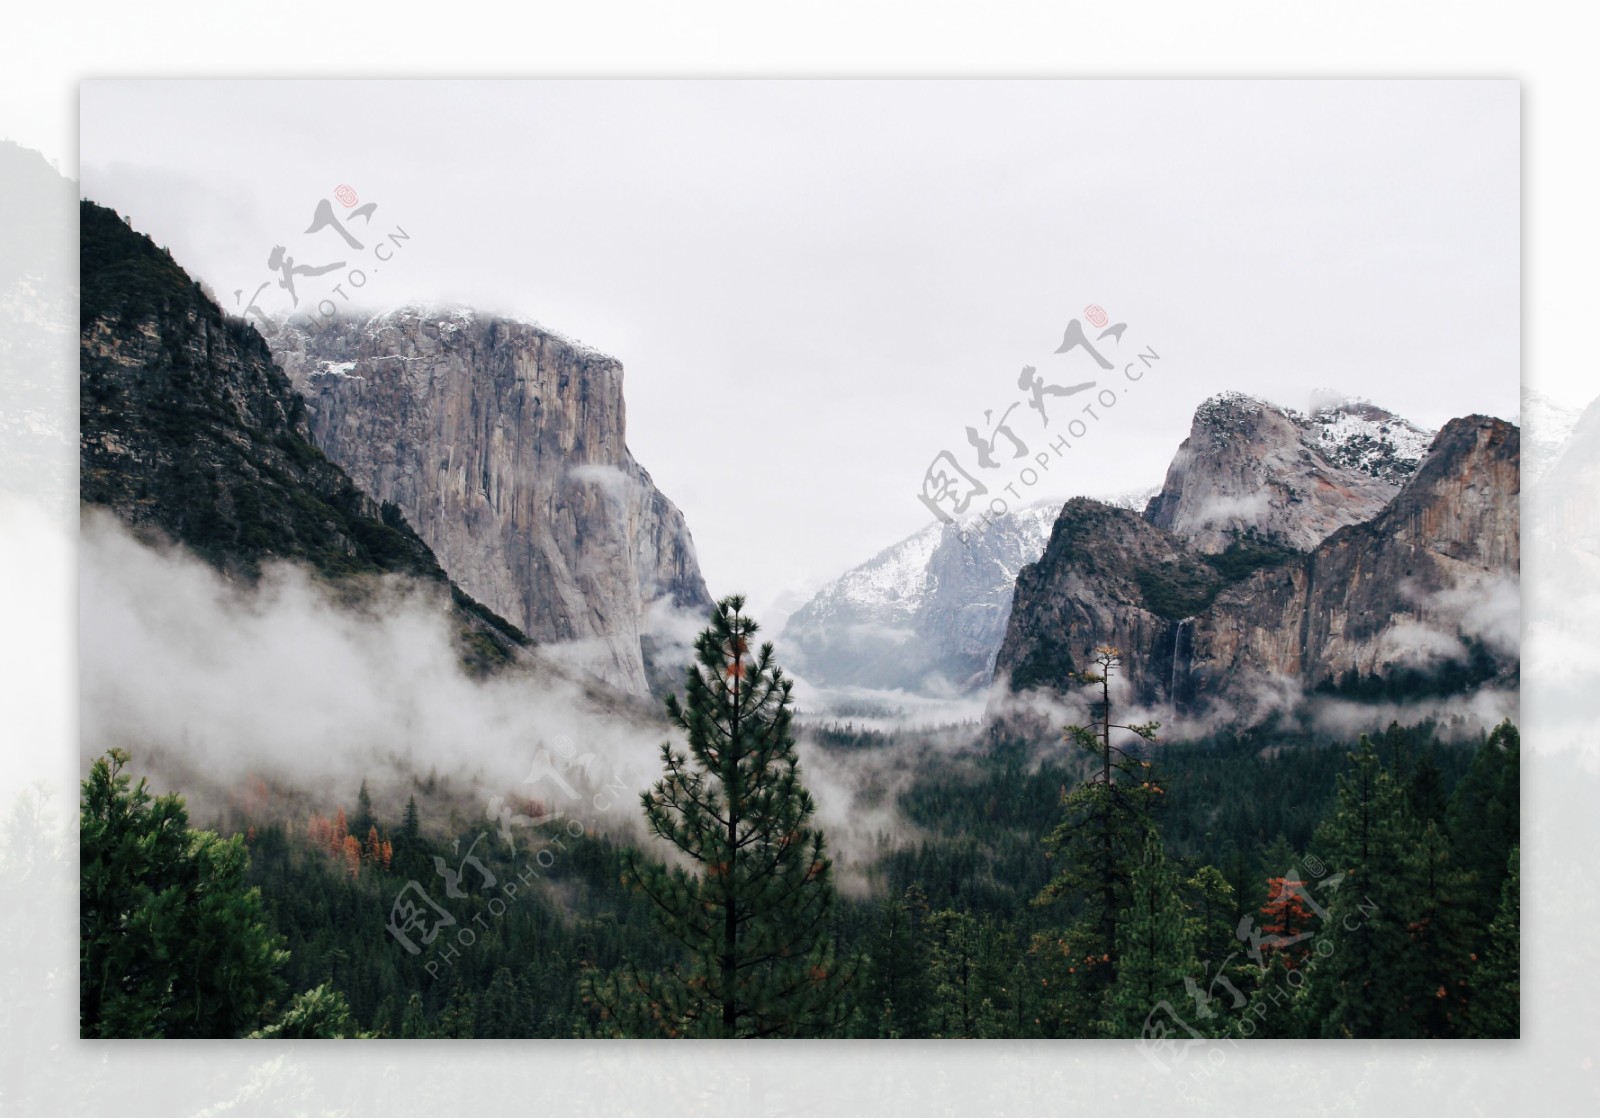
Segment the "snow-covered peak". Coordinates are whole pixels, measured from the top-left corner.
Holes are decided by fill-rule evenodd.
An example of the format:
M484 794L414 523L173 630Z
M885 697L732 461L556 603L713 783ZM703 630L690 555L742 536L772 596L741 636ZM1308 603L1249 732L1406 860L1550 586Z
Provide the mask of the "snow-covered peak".
M1365 400L1352 399L1318 408L1307 418L1305 425L1317 449L1334 464L1378 478L1399 483L1410 477L1427 453L1437 433L1423 429L1400 417Z
M781 639L804 677L817 684L852 684L936 694L985 686L1004 633L1015 583L1023 567L1040 559L1049 540L1063 502L1047 498L986 521L957 526L933 522L828 583L788 619ZM1137 510L1154 487L1104 497L1109 502Z
M1323 389L1314 393L1309 413L1236 391L1225 391L1208 398L1195 410L1194 433L1208 432L1213 440L1226 441L1243 429L1255 429L1259 418L1270 413L1284 418L1300 430L1300 441L1337 466L1401 485L1414 472L1438 433L1422 428L1368 400Z

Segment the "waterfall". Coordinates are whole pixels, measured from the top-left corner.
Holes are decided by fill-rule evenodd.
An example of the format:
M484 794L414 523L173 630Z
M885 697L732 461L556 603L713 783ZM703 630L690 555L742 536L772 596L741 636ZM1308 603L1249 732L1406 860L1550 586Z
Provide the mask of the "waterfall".
M1169 688L1169 697L1175 709L1178 702L1177 692L1179 668L1179 659L1182 635L1185 626L1194 620L1192 616L1180 620L1175 627L1171 657L1171 670Z

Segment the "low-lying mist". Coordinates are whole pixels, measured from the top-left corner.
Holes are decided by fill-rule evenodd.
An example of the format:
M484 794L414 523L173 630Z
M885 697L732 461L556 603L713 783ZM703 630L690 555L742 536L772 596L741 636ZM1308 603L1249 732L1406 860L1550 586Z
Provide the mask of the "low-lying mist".
M467 674L457 658L446 600L437 587L393 577L373 581L360 596L337 590L292 563L268 564L255 583L234 582L181 548L146 545L106 513L85 509L80 544L80 668L81 766L114 745L133 752L132 772L150 774L155 791L182 791L199 827L240 808L304 821L309 812L351 811L364 780L380 820L395 827L409 795L417 797L423 829L450 835L479 825L492 831L502 810L532 799L624 842L646 840L638 794L660 778L659 746L665 739L683 745L659 704L613 691L536 652L523 665L482 680ZM820 748L801 730L802 776L811 790L844 886L861 887L860 873L884 842L915 836L894 807L925 749L848 753ZM686 631L663 641L687 654Z

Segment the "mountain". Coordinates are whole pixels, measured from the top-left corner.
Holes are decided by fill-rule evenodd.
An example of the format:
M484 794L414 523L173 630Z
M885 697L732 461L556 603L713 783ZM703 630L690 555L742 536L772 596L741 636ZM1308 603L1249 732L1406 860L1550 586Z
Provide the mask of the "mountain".
M273 353L304 400L312 440L368 493L397 507L465 591L527 632L547 653L564 657L628 692L642 694L676 676L677 664L662 647L662 611L688 610L701 621L711 602L683 515L657 488L626 447L622 364L530 322L456 308L408 308L318 322L302 317L281 324L271 337Z
M995 671L1015 689L1067 689L1095 646L1119 647L1135 700L1206 710L1228 704L1247 722L1301 691L1321 690L1362 698L1456 693L1493 681L1514 686L1517 659L1520 457L1519 430L1502 420L1473 415L1447 423L1391 502L1362 522L1343 525L1302 554L1287 544L1312 530L1289 531L1268 496L1264 521L1244 521L1223 549L1215 549L1214 523L1189 521L1190 537L1164 526L1155 501L1145 517L1081 498L1066 504L1041 559L1021 572ZM1283 444L1253 439L1249 430L1284 429L1265 409L1246 418L1242 442L1272 456ZM1303 502L1319 527L1339 504L1330 497ZM1191 444L1190 475L1178 492L1204 492L1192 479L1194 450ZM1244 475L1270 478L1273 467Z
M105 508L145 538L176 540L231 576L251 580L271 558L303 562L357 595L362 577L396 573L434 584L451 600L464 657L480 669L514 660L527 637L456 587L395 505L374 501L312 444L304 402L275 363L262 337L242 320L229 318L170 256L108 209L85 200L80 207L80 494L83 504Z
M1190 432L1172 461L1162 488L1145 511L1150 523L1184 538L1202 553L1221 553L1241 532L1251 532L1263 540L1302 551L1314 547L1339 527L1367 520L1388 504L1415 470L1434 435L1364 400L1330 403L1305 414L1232 391L1208 399L1196 411Z
M1060 507L1059 502L1047 501L1022 507L972 529L934 523L886 549L824 587L789 618L781 639L793 667L811 682L826 686L856 686L936 694L987 687L1011 607L1012 592L1018 572L1041 555ZM1141 505L1149 490L1120 500Z

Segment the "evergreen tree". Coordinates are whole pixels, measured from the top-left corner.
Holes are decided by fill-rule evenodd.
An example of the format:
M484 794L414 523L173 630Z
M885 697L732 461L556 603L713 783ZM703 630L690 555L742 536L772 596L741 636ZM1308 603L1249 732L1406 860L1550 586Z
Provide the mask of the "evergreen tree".
M1520 849L1514 846L1508 859L1508 867L1502 889L1502 900L1490 925L1487 945L1477 962L1472 978L1468 1033L1473 1037L1496 1038L1520 1038Z
M1160 838L1151 831L1130 877L1130 903L1117 927L1117 973L1108 1001L1107 1024L1112 1037L1139 1037L1149 1015L1164 1001L1178 1005L1185 995L1184 980L1198 971L1193 951L1191 918L1179 895L1179 876L1167 859Z
M362 779L358 792L356 813L349 823L350 834L364 838L376 824L366 780Z
M1299 861L1299 854L1280 831L1263 850L1259 866L1260 880L1269 882L1274 879L1287 878L1296 878L1295 868Z
M419 815L414 795L408 797L401 825L393 840L392 868L398 876L425 879L430 871L429 860L423 851L424 844L421 838Z
M425 1038L432 1035L420 995L413 991L408 998L402 1016L399 1034L400 1038L411 1039Z
M142 777L135 787L123 770L130 758L126 751L114 749L94 761L82 788L80 819L80 1031L82 1037L237 1037L258 1025L265 1007L281 988L278 970L288 957L282 938L269 930L258 890L245 884L251 861L242 836L224 840L213 833L190 830L183 800L175 794L152 798Z
M1208 864L1202 867L1183 884L1185 899L1192 913L1191 930L1195 952L1203 964L1214 969L1223 966L1225 960L1239 948L1236 932L1238 925L1237 901L1235 889L1220 870Z
M450 995L440 1016L437 1037L455 1039L468 1039L476 1037L476 1001L472 993L458 985L453 986Z
M1404 1006L1412 1024L1405 1036L1442 1038L1461 1036L1468 1000L1473 937L1470 909L1463 902L1467 877L1452 868L1447 841L1431 819L1408 855L1406 869L1408 890L1405 926L1409 937Z
M1302 879L1281 877L1270 878L1268 885L1268 900L1261 910L1261 930L1268 937L1282 946L1268 951L1274 956L1282 955L1287 969L1297 970L1312 950L1307 938L1314 935L1318 924L1317 916L1305 901L1306 884Z
M1442 826L1447 823L1448 807L1443 774L1436 762L1433 752L1430 748L1422 754L1414 768L1407 785L1407 801L1412 817L1420 823L1436 822Z
M1325 910L1328 915L1320 930L1336 940L1337 947L1326 959L1319 957L1311 985L1311 1013L1324 1037L1384 1038L1405 1036L1409 1020L1406 996L1410 958L1406 914L1412 906L1407 860L1416 833L1409 827L1404 794L1380 760L1372 742L1363 734L1346 772L1339 776L1335 803L1317 833L1315 844L1339 879Z
M528 1036L525 1021L525 1003L509 968L501 967L495 971L490 983L480 1002L476 1036L486 1038L515 1038Z
M1448 815L1452 860L1455 866L1474 874L1466 898L1479 933L1490 923L1500 902L1511 849L1520 845L1520 737L1516 727L1507 720L1488 736L1476 752L1468 772L1461 778L1451 798Z
M1248 1012L1256 1024L1252 1037L1283 1039L1305 1037L1306 992L1307 986L1304 979L1291 980L1289 957L1286 953L1275 953L1251 996Z
M927 1035L931 995L927 900L920 888L913 885L899 898L893 898L884 904L870 951L870 963L866 970L863 995L868 1006L880 1009L878 1037L919 1037Z
M646 977L631 967L612 984L592 988L607 1011L627 1019L642 1010L653 1027L665 1033L723 1037L824 1035L839 1027L847 1008L840 994L848 978L834 962L828 924L835 897L823 835L811 825L815 804L802 783L791 727L790 682L774 662L770 642L752 657L749 645L758 625L743 614L742 596L722 599L696 643L697 665L687 672L685 700L668 699L669 715L687 736L688 754L662 746L665 777L640 797L650 829L685 854L695 871L630 858L627 876L651 901L661 929L688 953L689 965Z
M929 978L933 987L930 1025L932 1036L948 1038L969 1038L975 1036L981 1003L977 972L979 948L977 923L969 913L948 908L932 915L929 921L931 940L929 962Z
M251 1034L253 1038L281 1040L302 1039L343 1039L368 1038L372 1035L361 1032L344 996L326 983L294 997L276 1022Z
M1158 723L1131 725L1113 723L1110 683L1121 654L1112 646L1100 646L1093 657L1098 670L1076 674L1077 680L1098 692L1094 725L1066 727L1066 738L1094 761L1092 773L1065 797L1066 815L1044 841L1060 868L1034 900L1039 905L1067 899L1084 915L1066 937L1088 966L1070 973L1098 994L1115 982L1118 916L1127 906L1133 868L1140 860L1146 836L1152 827L1152 802L1165 793L1153 775L1151 763L1113 744L1113 730L1126 731L1140 741L1153 742Z

